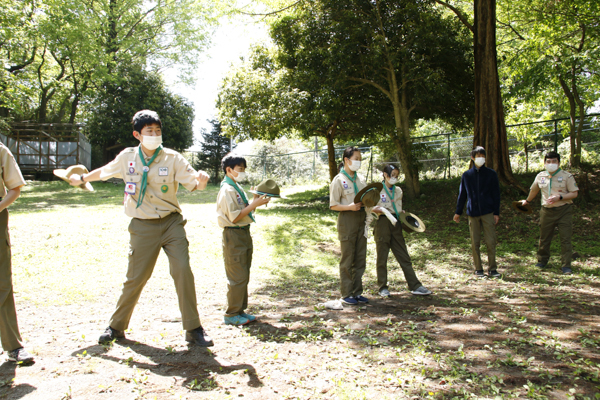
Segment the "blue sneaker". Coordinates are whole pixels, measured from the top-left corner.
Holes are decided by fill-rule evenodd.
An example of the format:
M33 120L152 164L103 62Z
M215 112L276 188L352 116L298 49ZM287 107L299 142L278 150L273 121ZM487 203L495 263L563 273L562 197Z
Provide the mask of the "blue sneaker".
M243 312L238 315L249 320L249 322L253 322L257 320L256 316L254 316Z
M251 322L246 318L239 315L235 315L237 316L229 317L224 317L224 323L228 325L241 326L247 324Z
M348 305L357 305L358 303L358 299L357 301L354 297L349 296L349 297L343 298L342 297L341 302Z
M355 299L360 303L368 303L369 301L369 300L361 295L357 295L359 296L355 296Z

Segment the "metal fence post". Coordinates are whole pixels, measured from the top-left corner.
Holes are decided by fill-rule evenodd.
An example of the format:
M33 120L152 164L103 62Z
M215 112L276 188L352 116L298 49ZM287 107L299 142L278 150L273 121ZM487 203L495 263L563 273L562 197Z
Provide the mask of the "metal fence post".
M448 170L448 177L450 180L451 176L451 167L450 148L450 133L448 133L447 136L447 156L448 162L447 160Z
M263 157L263 175L262 180L264 180L266 176L266 165L267 157L266 152Z
M558 120L554 120L554 129L555 133L554 138L554 151L557 152L558 133L557 124Z

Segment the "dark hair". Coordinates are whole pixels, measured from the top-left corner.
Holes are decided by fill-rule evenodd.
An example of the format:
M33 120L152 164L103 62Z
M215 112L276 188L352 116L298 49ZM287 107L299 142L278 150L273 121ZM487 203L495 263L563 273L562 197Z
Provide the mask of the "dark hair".
M486 153L486 152L484 148L480 146L476 146L472 151L471 153L471 157L474 158L475 158L477 154L483 154L485 157Z
M162 129L162 124L160 119L158 115L155 111L147 110L138 111L133 117L132 123L134 131L141 132L144 127L153 124L158 124Z
M221 162L221 166L226 175L227 172L225 168L229 167L233 169L234 167L242 165L245 169L247 166L246 159L234 153L227 153L229 154L225 155Z
M551 151L547 153L546 154L544 157L544 163L545 163L547 159L552 159L556 158L560 164L560 154L554 151Z
M398 170L399 172L398 168L391 164L389 164L385 166L382 172L387 174L390 178L391 176L391 172L395 170Z

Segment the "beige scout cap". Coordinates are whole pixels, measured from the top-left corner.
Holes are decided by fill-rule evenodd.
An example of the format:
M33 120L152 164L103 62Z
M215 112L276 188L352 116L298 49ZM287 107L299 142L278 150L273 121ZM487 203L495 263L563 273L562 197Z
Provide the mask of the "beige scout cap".
M362 202L365 207L374 207L379 201L380 197L380 193L383 188L383 184L380 182L376 182L368 185L362 189L358 192L354 199L354 203Z
M426 229L425 225L420 218L413 214L408 212L400 212L399 219L402 224L402 228L408 233L417 232L424 232Z
M280 194L280 189L275 181L270 179L266 179L259 183L253 190L249 190L249 192L254 194L261 195L267 195L268 197L287 198L281 195Z
M523 213L527 214L531 214L533 211L533 210L530 204L523 205L521 201L513 201L512 203L512 207L516 210Z
M65 181L70 183L70 176L74 174L80 175L84 174L88 174L89 172L85 166L81 165L76 165L68 167L67 169L57 169L53 170L54 175L64 180ZM85 190L93 192L94 190L90 182L85 183L78 186Z

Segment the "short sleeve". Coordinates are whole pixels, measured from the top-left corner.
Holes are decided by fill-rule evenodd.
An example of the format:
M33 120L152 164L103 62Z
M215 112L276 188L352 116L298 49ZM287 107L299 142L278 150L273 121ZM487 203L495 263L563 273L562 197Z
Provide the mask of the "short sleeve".
M121 152L114 160L104 166L100 168L100 180L107 180L111 178L122 178L122 173L121 160L125 153Z
M10 190L15 189L19 187L24 186L26 183L18 166L14 157L8 148L2 146L0 155L1 159L2 167L2 179L6 188Z
M570 175L567 179L567 188L568 192L572 192L579 191L577 184L573 175Z
M237 201L236 191L233 188L224 186L220 191L217 200L217 204L218 208L226 217L231 224L238 217L242 210L238 204Z
M182 155L178 153L176 157L174 165L175 171L175 180L181 184L190 191L194 191L197 187L196 172L189 163Z
M538 176L535 177L537 178L535 178L533 183L530 188L530 190L539 190L540 188L538 184Z
M340 203L342 195L342 189L337 178L334 178L330 184L330 207L340 205Z

